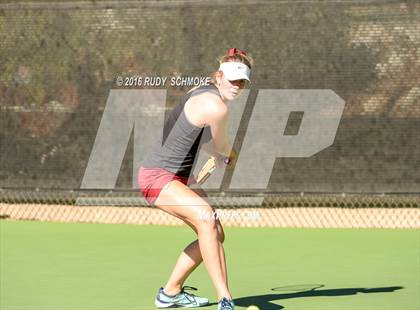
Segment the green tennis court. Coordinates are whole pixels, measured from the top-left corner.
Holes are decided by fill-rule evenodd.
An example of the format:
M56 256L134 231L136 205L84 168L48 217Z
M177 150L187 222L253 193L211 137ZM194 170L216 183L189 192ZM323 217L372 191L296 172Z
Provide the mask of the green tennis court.
M346 229L285 229L263 228L226 228L226 238L225 246L230 277L230 284L238 309L243 309L252 304L257 305L263 310L277 309L310 310L344 309L383 310L415 310L420 308L419 249L420 235L418 230ZM182 247L195 238L189 228L160 226L52 223L20 221L1 221L0 236L1 245L0 308L4 310L50 310L155 309L153 302L158 287L163 285ZM203 309L216 309L214 291L204 267L200 266L185 285L199 287L199 294L210 297L212 305ZM316 285L324 286L311 290Z

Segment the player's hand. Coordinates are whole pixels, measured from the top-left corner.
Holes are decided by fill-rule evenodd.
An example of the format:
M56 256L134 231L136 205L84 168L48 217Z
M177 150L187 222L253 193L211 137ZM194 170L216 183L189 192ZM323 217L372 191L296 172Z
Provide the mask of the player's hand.
M225 156L218 156L216 160L216 167L219 168L226 168L224 167L228 168L226 169L233 168L235 164L237 159L237 155L236 151L232 150L229 157Z

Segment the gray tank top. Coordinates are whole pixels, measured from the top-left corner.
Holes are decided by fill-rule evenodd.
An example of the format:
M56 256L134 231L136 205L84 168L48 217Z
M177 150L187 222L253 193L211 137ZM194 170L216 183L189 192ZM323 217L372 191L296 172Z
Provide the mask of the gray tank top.
M207 86L201 86L194 90L184 95L181 99L179 104L173 109L164 125L163 132L157 142L143 160L142 166L146 168L162 168L179 176L189 177L194 166L197 154L201 144L209 142L211 139L210 127L200 128L190 123L185 114L184 109L185 104L190 97L206 92L210 92L221 96L216 86L211 84Z

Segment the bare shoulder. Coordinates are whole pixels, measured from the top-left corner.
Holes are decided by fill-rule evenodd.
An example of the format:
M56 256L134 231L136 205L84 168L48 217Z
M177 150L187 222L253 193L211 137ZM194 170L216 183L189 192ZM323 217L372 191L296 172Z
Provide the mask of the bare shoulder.
M213 93L207 92L203 92L203 93L195 95L189 98L184 106L184 110L187 118L190 122L196 126L201 127L207 126L213 124L219 123L225 120L228 116L228 111L227 107L219 96Z
M198 107L204 114L217 115L222 116L226 114L228 114L228 109L226 105L219 96L213 93L207 92L200 94L190 98L192 104Z

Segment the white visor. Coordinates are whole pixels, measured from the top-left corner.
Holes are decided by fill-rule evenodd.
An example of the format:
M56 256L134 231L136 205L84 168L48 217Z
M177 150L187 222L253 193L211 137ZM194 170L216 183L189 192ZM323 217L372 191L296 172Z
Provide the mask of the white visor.
M220 63L219 71L222 71L227 79L231 81L244 79L250 81L250 68L246 65L244 63L238 62L225 62L221 64Z

